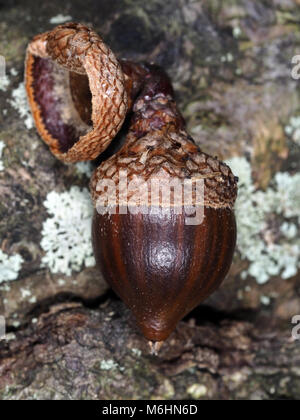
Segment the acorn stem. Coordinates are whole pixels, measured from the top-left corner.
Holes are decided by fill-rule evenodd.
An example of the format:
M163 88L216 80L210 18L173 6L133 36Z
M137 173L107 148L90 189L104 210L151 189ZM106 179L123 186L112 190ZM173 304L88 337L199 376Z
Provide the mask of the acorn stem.
M127 78L125 85L130 104L129 109L132 109L133 113L130 124L130 132L138 138L143 136L152 131L160 130L167 126L172 125L176 130L185 129L185 121L177 107L174 97L174 93L171 81L166 73L160 66L147 63L140 64L125 60L120 60L120 64L123 71Z
M150 349L150 354L156 356L158 356L158 353L162 346L164 342L165 341L148 341L148 342Z

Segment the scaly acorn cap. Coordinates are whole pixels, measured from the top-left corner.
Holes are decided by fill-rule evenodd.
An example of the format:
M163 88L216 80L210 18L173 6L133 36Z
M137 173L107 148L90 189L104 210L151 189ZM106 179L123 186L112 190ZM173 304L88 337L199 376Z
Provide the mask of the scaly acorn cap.
M128 101L124 83L124 74L118 61L113 53L96 33L83 25L75 23L67 23L34 38L27 48L25 67L25 84L29 102L37 129L43 140L49 145L52 152L57 158L66 162L73 162L93 159L106 149L121 127L127 112ZM74 104L74 93L71 89L72 76L75 77L75 88L81 88L81 97L78 101L79 106L85 96L91 93L91 98L87 98L87 107L91 105L91 121L84 121Z
M168 126L163 129L149 132L141 138L137 138L133 132L128 134L125 144L121 150L100 165L93 174L90 185L91 192L95 207L99 201L103 201L105 196L113 202L115 191L111 190L111 197L109 197L110 192L98 186L99 181L107 180L110 186L112 181L117 188L117 198L116 205L122 206L127 204L141 206L152 206L151 194L141 187L146 182L149 191L153 185L151 181L158 182L161 187L168 186L170 181L176 180L182 184L188 180L192 182L198 180L204 180L204 200L200 202L194 193L191 202L181 202L177 195L172 204L176 206L201 204L215 209L222 208L233 209L237 194L237 180L228 166L224 163L202 152L194 143L184 130L176 131L172 126ZM120 177L123 170L127 173L127 185ZM154 203L161 206L165 205L161 196L159 202ZM128 186L131 181L135 182L128 192Z

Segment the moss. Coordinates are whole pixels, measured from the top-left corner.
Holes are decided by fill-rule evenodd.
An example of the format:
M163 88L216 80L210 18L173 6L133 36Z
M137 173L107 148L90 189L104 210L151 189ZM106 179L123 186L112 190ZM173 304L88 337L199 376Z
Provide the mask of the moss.
M23 36L23 35L17 26L11 27L7 22L3 21L0 24L1 48L1 53L5 58L7 64L14 62L19 62L20 58L25 56L24 52L26 48L28 42L28 38Z

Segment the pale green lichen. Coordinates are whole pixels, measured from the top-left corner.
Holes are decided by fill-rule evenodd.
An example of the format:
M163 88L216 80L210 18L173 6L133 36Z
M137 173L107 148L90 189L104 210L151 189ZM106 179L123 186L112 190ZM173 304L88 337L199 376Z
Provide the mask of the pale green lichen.
M72 21L72 16L68 15L65 16L61 14L58 14L50 19L50 23L53 24L61 24L70 21Z
M28 301L29 303L34 304L37 302L37 297L35 296L33 296L29 298Z
M289 123L285 128L285 133L292 138L292 140L300 146L300 116L293 116L295 117L291 117Z
M11 288L9 283L2 283L4 284L0 285L0 291L5 292L10 292Z
M19 328L21 324L21 322L17 320L12 322L12 326L15 328Z
M111 359L107 359L109 360L102 360L100 364L100 369L103 370L110 370L115 369L119 367L118 363Z
M241 28L239 26L235 26L233 29L233 35L235 39L236 37L236 39L240 37L242 33L242 32Z
M90 178L93 172L93 167L91 163L92 162L79 162L75 164L75 167L77 171L79 174L83 174Z
M10 83L10 81L8 77L9 76L3 75L5 76L0 77L0 91L6 91L6 90Z
M9 101L12 106L17 110L20 116L20 117L24 119L24 123L27 129L31 129L34 125L33 120L30 109L28 104L26 91L25 88L24 82L21 82L17 88L12 91L12 99Z
M3 150L5 146L5 143L2 141L0 141L0 171L3 171L4 169L4 165L2 161Z
M208 391L206 386L201 384L196 383L188 387L187 392L193 399L198 399L202 398L206 396Z
M242 273L245 279L249 274L256 279L257 283L262 284L266 283L272 276L281 275L282 278L286 279L296 275L300 267L300 240L299 236L300 210L300 173L293 175L286 173L277 173L266 191L257 190L253 184L251 166L245 158L235 157L227 162L239 179L239 193L236 205L236 213L238 228L238 235L237 246L242 258L248 260L250 264L248 270Z
M11 341L16 340L16 336L15 334L11 332L12 333L6 333L4 339L5 337L5 341Z
M64 279L58 279L57 283L58 283L59 286L65 286L66 282Z
M81 191L79 187L73 186L69 191L61 193L53 191L48 194L44 204L47 209L50 216L43 224L41 247L45 251L45 255L42 259L42 265L48 267L52 273L63 273L67 275L71 275L72 271L80 271L83 266L90 267L95 265L91 241L91 221L93 212L93 208L88 190L86 188Z
M268 296L264 296L264 295L260 297L260 300L262 304L266 306L270 305L271 301L271 298Z
M138 357L140 357L142 353L140 349L136 348L132 348L131 350L134 355Z
M29 289L21 288L20 291L22 299L26 299L26 298L31 296L31 291Z
M8 281L16 280L18 278L19 272L21 269L23 261L23 258L18 254L17 254L10 256L6 254L0 249L0 283Z
M18 71L14 68L11 68L10 70L10 74L14 77L18 75Z
M221 62L233 62L234 58L234 57L231 53L227 53L227 54L221 57Z

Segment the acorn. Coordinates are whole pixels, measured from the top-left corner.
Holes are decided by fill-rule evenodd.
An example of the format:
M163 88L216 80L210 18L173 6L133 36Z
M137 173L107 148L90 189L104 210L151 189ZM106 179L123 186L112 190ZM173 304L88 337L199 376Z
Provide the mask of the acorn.
M234 213L227 203L206 202L203 210L204 221L200 224L192 225L186 224L185 208L178 203L178 209L173 206L167 209L149 204L147 212L137 207L137 211L121 215L117 207L115 214L101 214L96 211L93 220L93 246L96 259L106 280L132 311L142 332L147 339L153 341L164 341L170 334L180 320L218 288L225 277L231 265L236 239L236 227ZM110 167L104 166L94 176L94 182L104 175L104 171L118 169L126 155L121 155ZM148 167L141 167L138 176L144 181ZM161 159L162 170L159 175L164 177L166 160ZM213 172L206 161L203 166L213 176ZM225 179L227 175L216 175L221 176ZM211 182L216 178L209 178ZM157 160L152 156L153 161Z
M152 344L155 352L161 342L167 339L181 319L215 291L225 278L231 265L236 241L236 223L233 209L237 193L237 180L227 165L201 151L186 131L185 122L176 105L172 85L167 75L160 67L146 63L138 64L125 60L118 60L97 34L85 26L77 23L67 23L34 38L27 50L25 82L29 101L38 131L56 157L66 162L94 159L107 148L119 130L126 116L130 119L129 130L122 148L102 163L93 174L90 186L95 209L92 228L93 247L97 262L109 284L131 310L143 334Z
M231 265L236 242L236 224L233 208L237 192L236 179L227 165L199 150L184 128L184 122L174 102L171 84L165 73L157 67L149 65L144 88L135 101L131 126L124 145L118 152L100 165L93 175L91 183L91 191L95 207L92 231L95 257L107 281L131 310L143 335L152 342L161 342L166 340L181 319L215 291L225 278Z

